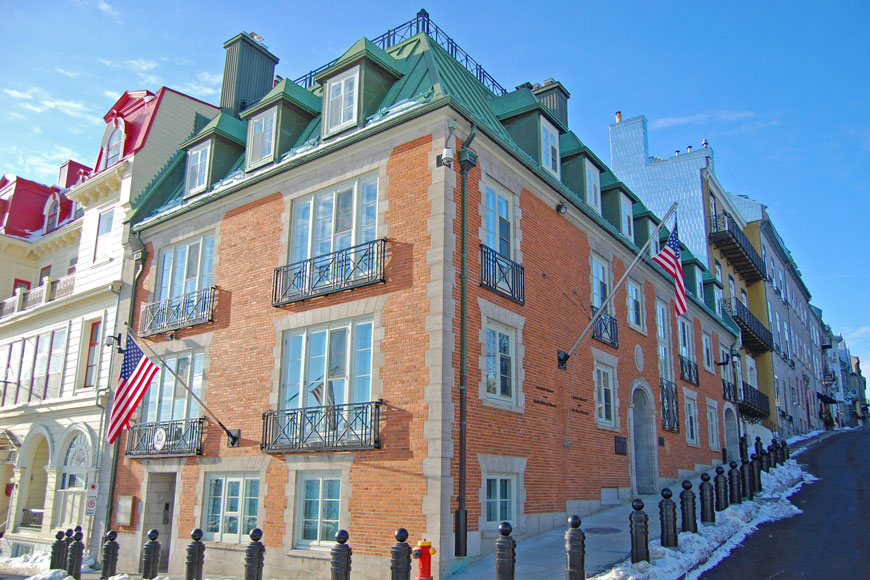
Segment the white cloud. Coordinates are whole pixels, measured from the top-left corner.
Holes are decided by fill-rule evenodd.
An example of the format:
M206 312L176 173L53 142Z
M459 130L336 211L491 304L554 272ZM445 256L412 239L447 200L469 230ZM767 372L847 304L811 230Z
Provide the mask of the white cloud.
M63 75L73 78L77 77L81 73L67 71L59 67L55 67L55 71Z
M100 118L93 115L89 107L80 102L53 98L47 91L37 87L32 87L24 91L9 89L2 89L4 93L17 100L20 108L37 113L42 113L53 110L70 117L80 119L91 123L98 124L102 122Z
M121 61L115 61L107 59L98 59L99 62L110 68L119 68L127 70L136 75L143 84L154 85L160 84L160 78L153 74L148 73L158 67L158 62L154 60L143 59L129 59Z
M197 73L196 79L188 82L178 87L178 91L197 97L206 97L218 95L222 81L222 75L217 73L204 72Z
M16 170L18 174L31 176L42 175L52 176L57 174L60 164L70 159L76 159L80 158L76 153L67 147L59 146L53 146L55 147L47 152L33 153L28 153L18 156L17 163L18 167Z
M16 120L25 120L27 117L18 113L14 112L8 112L6 117Z
M13 98L21 100L29 100L33 98L30 92L23 92L15 90L3 88L3 92Z
M119 93L107 90L104 90L104 95L108 98L113 100L116 101L121 97L121 94Z
M717 121L722 122L727 122L747 119L755 117L755 113L747 111L735 111L721 110L718 111L688 115L669 117L665 117L654 120L650 125L651 130L661 129L676 126L690 124L706 124Z
M121 12L115 8L111 5L103 0L97 0L97 8L104 14L111 17L116 19L120 19Z

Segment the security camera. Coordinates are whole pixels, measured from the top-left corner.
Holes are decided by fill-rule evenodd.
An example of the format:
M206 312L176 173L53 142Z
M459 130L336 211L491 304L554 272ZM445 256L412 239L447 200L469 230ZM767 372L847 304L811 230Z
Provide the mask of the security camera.
M443 150L441 155L437 159L437 166L442 166L451 167L454 160L454 154L453 149L446 145Z

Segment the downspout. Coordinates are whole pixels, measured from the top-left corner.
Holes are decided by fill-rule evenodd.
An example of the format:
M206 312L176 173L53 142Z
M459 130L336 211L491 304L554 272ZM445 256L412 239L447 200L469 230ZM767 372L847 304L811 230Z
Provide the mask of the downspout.
M742 377L743 369L743 362L741 359L740 370L741 373L738 377L736 366L732 362L732 376L735 381L735 393L741 393L741 399L746 395L743 392L743 381ZM737 443L738 447L737 452L737 456L742 456L742 447L740 443L741 439L741 429L742 415L740 412L739 402L738 401L737 410L737 422L736 420L738 442ZM739 341L735 340L729 348L732 358L739 357L739 349L737 349Z
M459 430L459 485L455 518L455 556L462 557L467 556L467 535L468 529L466 499L467 409L467 256L468 234L468 172L477 165L477 155L468 148L476 137L477 127L475 123L462 148L457 153L457 159L460 164L461 176L461 238L460 309L460 372L459 391L460 407Z

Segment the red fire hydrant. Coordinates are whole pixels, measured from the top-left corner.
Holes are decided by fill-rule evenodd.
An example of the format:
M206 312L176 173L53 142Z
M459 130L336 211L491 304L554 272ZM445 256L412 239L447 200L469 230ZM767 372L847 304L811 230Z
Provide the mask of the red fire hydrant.
M431 542L424 539L419 541L413 550L412 555L414 559L418 560L418 573L417 580L432 580L431 565L431 556L436 553L436 549L432 547Z

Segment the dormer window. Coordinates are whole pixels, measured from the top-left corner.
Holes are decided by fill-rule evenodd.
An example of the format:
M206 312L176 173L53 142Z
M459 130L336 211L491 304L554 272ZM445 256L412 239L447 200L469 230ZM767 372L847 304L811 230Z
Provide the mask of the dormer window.
M357 110L359 67L355 67L326 82L326 124L325 133L328 134L336 132L353 125L357 118Z
M587 160L587 172L586 187L587 203L599 213L601 213L601 201L600 178L600 171L591 162Z
M274 107L251 118L248 123L247 163L248 169L272 160L274 156L275 132L275 124L277 113L277 107Z
M124 138L123 130L119 127L114 130L111 135L107 144L106 155L106 166L107 168L112 166L120 161L122 153Z
M45 228L45 233L49 233L57 228L58 220L59 209L59 205L56 199L53 199L49 207L48 212L46 217Z
M559 134L556 128L547 120L541 116L541 131L542 139L541 164L546 170L558 178L560 177L560 163L559 140Z
M633 227L633 211L632 200L626 194L621 194L620 201L621 228L622 234L630 240L633 240L634 236Z
M196 193L205 189L207 180L207 170L209 158L209 153L210 143L206 142L189 150L187 156L186 189L188 193Z

